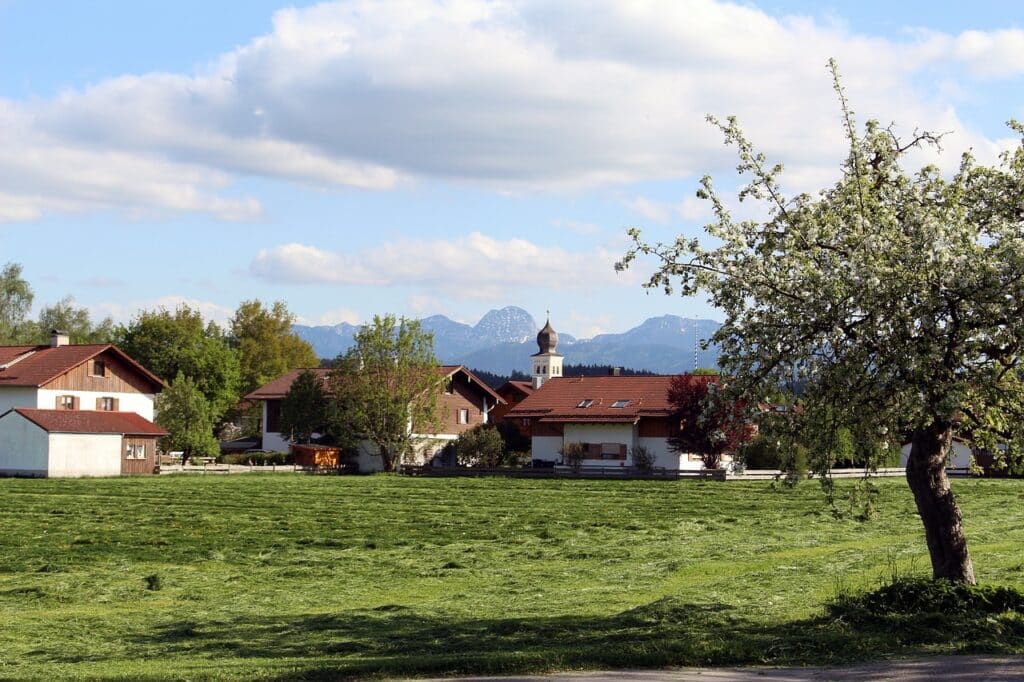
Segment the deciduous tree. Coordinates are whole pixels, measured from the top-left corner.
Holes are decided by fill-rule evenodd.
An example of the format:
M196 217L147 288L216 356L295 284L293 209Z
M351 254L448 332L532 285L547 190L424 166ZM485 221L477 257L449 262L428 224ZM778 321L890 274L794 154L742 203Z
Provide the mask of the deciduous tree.
M313 370L304 370L298 375L281 402L280 428L282 434L288 434L292 442L309 443L314 432L324 432L326 422L326 407L327 399L321 377Z
M0 272L0 344L32 343L25 339L25 324L33 302L33 293L30 285L22 276L22 266L16 263L8 262Z
M433 350L433 335L423 330L418 321L386 315L374 317L373 322L365 325L356 333L354 346L339 358L330 380L329 390L334 404L331 415L332 429L343 441L345 432L372 442L380 454L385 471L392 471L424 441L420 434L435 432L439 420L438 387L442 379Z
M230 323L230 341L239 354L242 393L247 393L293 369L318 367L319 361L311 345L292 332L293 315L281 300L266 308L260 300L247 300L239 305Z
M156 423L168 431L169 435L163 438L161 444L164 451L179 450L183 452L183 464L195 456L214 456L218 453L219 445L213 434L214 414L209 403L196 383L186 375L179 373L171 384L157 396L155 403Z
M711 469L720 468L723 456L735 454L740 447L753 438L754 430L741 400L737 400L719 390L719 376L711 374L694 375L686 374L673 377L669 385L668 399L675 411L673 418L679 420L680 430L668 440L670 449L678 453L695 453L700 456L705 467Z
M1004 456L1018 457L1024 440L1024 393L1020 389L1020 364L1024 335L1024 125L1011 121L1010 127L1021 139L996 168L979 165L968 152L950 177L931 165L909 175L900 164L910 150L939 142L936 136L919 132L907 141L872 120L859 135L832 63L849 149L839 181L815 195L786 196L780 183L781 165L771 165L749 142L734 119L713 122L740 154L739 172L750 177L739 198L766 201L767 219L736 221L707 176L698 195L710 201L716 218L706 229L713 242L682 238L668 244L650 244L632 229L633 242L620 267L643 255L655 256L659 265L645 286L692 295L705 292L727 320L714 336L722 351L721 364L734 390L754 397L797 377L803 384L804 417L830 410L855 435L908 432L912 441L906 476L924 526L934 577L974 583L975 576L957 504L944 470L958 421L983 445L1005 444Z
M129 355L160 377L175 377L181 374L191 379L209 404L214 423L218 422L229 408L239 400L240 376L239 361L223 331L213 321L205 324L200 311L183 304L173 312L163 308L153 311L142 311L126 326L119 331L118 345Z

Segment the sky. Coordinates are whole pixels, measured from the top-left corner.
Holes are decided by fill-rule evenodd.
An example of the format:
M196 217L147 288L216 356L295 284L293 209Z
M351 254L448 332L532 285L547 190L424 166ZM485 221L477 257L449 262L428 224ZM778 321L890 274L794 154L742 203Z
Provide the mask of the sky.
M441 314L472 324L490 309L514 304L578 337L626 330L652 315L721 318L706 301L646 292L641 285L655 264L643 260L623 274L612 267L629 246L626 229L635 226L654 242L699 235L710 211L694 194L701 176L709 173L728 200L736 193L735 156L704 117L734 115L769 160L784 162L786 191L814 191L836 180L844 148L841 114L825 63L834 56L858 122L875 117L905 135L920 129L946 132L941 155L912 160L952 169L967 148L987 164L1016 142L1004 122L1024 118L1024 12L1013 2L863 2L652 0L326 2L111 0L0 0L0 263L19 262L36 295L36 309L70 295L95 316L127 323L137 311L188 303L223 324L242 300L284 301L302 324L358 323L383 312L414 317ZM757 217L762 208L736 204L735 215Z

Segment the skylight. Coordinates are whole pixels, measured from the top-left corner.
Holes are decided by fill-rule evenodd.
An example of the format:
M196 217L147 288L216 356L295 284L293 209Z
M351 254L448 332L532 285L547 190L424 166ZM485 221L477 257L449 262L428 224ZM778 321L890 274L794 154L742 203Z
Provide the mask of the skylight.
M611 405L612 408L624 408L631 402L627 399L615 400Z
M594 399L585 399L578 402L577 408L585 408L589 407L594 404Z

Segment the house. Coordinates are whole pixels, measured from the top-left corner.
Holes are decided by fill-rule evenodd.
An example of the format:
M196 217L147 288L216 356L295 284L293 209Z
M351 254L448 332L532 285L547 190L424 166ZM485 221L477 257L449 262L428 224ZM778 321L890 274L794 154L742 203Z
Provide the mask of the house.
M453 441L464 431L490 421L490 412L503 401L496 392L462 365L444 365L438 367L438 399L441 423L437 432L415 434L423 443L419 457L419 461L428 461L440 452L447 443ZM299 374L306 370L297 369L289 372L250 393L245 399L262 402L262 447L267 450L286 451L290 446L288 439L280 430L281 401ZM381 458L372 444L364 442L359 447L359 470L365 472L382 470ZM331 370L315 368L314 370L325 382Z
M155 438L166 434L153 423L155 394L163 389L164 382L112 344L70 344L66 334L53 331L49 345L0 347L0 475L76 476L152 472L155 464Z
M496 389L496 393L501 397L504 402L496 406L491 413L491 421L495 423L502 421L514 424L522 435L527 438L531 437L530 428L530 420L526 419L510 420L505 418L509 411L535 392L531 381L511 380L506 382Z
M49 477L112 476L124 474L152 474L156 468L156 439L168 433L135 412L23 408L17 406L0 415L0 472L9 475Z
M529 394L505 414L505 419L521 424L531 432L532 456L535 464L554 464L562 461L561 451L565 444L575 442L583 444L587 454L584 466L631 466L633 449L643 446L652 453L655 466L670 469L699 469L703 466L699 456L671 452L667 439L679 428L667 395L672 376L632 376L562 377L562 356L556 353L558 337L549 320L537 337L539 352L531 356L532 372Z
M975 453L970 441L958 436L954 436L950 448L947 461L947 468L967 470L971 468L972 463L975 457ZM902 445L901 449L900 466L906 468L909 458L912 444L908 442Z

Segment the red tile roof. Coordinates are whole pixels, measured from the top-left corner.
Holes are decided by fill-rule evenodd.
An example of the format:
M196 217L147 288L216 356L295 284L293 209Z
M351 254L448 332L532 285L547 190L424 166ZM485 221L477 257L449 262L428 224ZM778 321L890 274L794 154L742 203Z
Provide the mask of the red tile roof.
M578 423L632 423L643 417L663 417L672 414L672 408L668 401L668 390L672 376L602 376L598 377L555 378L547 380L541 387L511 410L505 417L510 418L534 418L547 422ZM611 407L617 401L627 401L623 407ZM586 407L577 407L585 401L594 401Z
M78 410L54 410L23 408L14 408L13 411L50 433L101 434L114 434L138 436L163 436L168 434L165 430L134 412L121 412Z
M281 399L288 391L295 380L304 369L296 369L290 371L248 394L244 399L249 400L264 400ZM439 376L446 378L460 372L465 373L472 383L476 384L486 393L497 401L505 401L485 383L462 365L439 365L437 368ZM330 369L317 368L312 370L326 381L330 373Z
M294 369L284 374L246 395L244 399L249 400L262 400L281 399L289 390L296 379L306 369ZM313 372L326 382L330 373L331 369L316 368L312 368Z
M153 385L154 391L159 391L163 386L163 381L115 346L108 344L70 344L57 347L47 345L35 346L0 346L0 386L18 386L41 387L65 373L108 351L130 366Z

